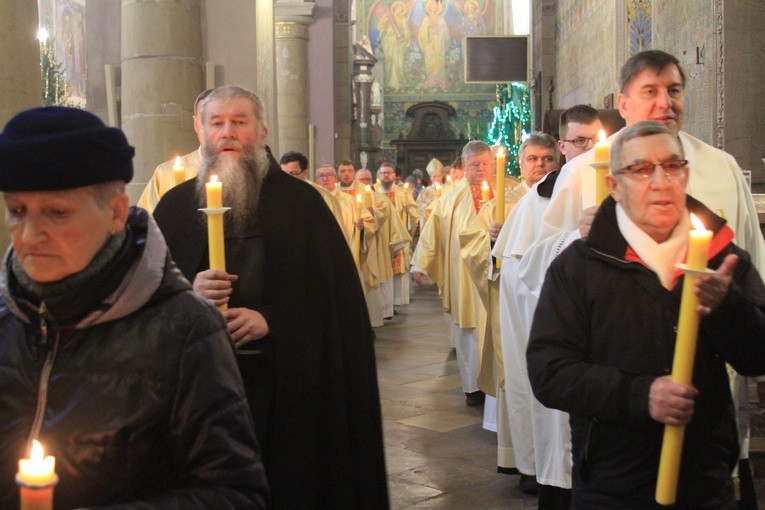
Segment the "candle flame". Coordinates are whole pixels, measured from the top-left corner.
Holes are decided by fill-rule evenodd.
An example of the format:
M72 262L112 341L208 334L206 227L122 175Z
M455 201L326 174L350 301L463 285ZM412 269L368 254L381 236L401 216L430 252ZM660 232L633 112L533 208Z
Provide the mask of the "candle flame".
M219 182L218 181L218 176L216 175L212 175L210 178L210 182L213 183Z
M497 156L503 156L504 158L505 153L504 148L500 147L497 152Z
M606 135L603 129L599 130L598 136L599 142L604 143L606 140Z
M482 184L482 188L484 188L488 189L489 187L487 181L483 181Z
M365 192L371 192L371 185L365 185Z
M30 455L30 459L38 461L42 461L44 457L44 451L42 446L39 441L35 439L32 441L32 445Z
M437 183L433 183L435 184L435 188L438 190L439 189L441 189L441 184L436 182Z
M183 168L183 166L181 162L181 158L180 156L176 156L174 166L176 168Z
M361 204L362 202L362 197L359 193L358 195L357 193L356 198L357 203Z
M691 213L690 216L691 223L693 224L695 230L699 232L702 232L706 230L705 226L704 225L701 221L695 214Z
M406 182L403 187L406 189L410 188L409 187L409 184L410 183Z
M452 183L451 182L451 178L450 176L446 176L447 185L448 184Z

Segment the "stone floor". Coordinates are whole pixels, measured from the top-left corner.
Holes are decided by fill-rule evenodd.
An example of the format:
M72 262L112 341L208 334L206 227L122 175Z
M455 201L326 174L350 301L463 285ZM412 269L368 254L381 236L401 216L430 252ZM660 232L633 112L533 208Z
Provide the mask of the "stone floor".
M461 388L454 355L446 340L446 329L435 287L412 288L412 300L409 305L397 307L397 314L382 327L374 329L377 335L376 348L391 508L395 510L418 509L524 510L536 508L536 498L522 493L518 487L518 476L496 474L496 434L482 429L482 408L467 408ZM760 502L765 502L765 476L755 480Z

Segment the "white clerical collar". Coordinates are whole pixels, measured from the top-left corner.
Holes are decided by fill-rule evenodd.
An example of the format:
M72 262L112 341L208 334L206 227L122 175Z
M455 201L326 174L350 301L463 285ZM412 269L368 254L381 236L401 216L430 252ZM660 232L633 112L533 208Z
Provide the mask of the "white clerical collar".
M619 230L629 245L641 259L645 265L656 273L663 287L670 290L673 282L677 264L683 262L686 254L690 224L688 212L684 210L679 223L672 232L669 239L662 243L658 243L629 219L621 204L616 203L616 217Z

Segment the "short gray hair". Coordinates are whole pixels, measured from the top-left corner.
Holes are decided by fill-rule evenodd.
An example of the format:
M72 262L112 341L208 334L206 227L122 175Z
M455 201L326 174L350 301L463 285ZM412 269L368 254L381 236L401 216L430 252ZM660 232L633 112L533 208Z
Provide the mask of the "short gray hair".
M638 138L656 135L669 135L675 142L679 151L679 156L684 159L684 151L682 145L679 140L668 127L658 121L647 120L635 123L621 130L616 137L611 146L610 155L610 161L611 173L618 170L621 164L620 159L624 144L629 141Z
M332 165L328 164L324 164L317 167L314 172L314 177L320 169L329 169L335 177L337 177L337 173L335 169Z
M259 96L250 90L242 87L229 85L224 85L214 89L204 98L202 103L201 118L204 119L207 106L214 101L224 100L230 100L238 98L247 98L252 102L255 115L263 127L266 127L266 122L264 108L263 104Z
M558 152L558 145L555 139L550 135L540 131L536 131L530 133L522 143L518 152L519 161L522 161L525 150L528 146L538 146L554 150L555 159L558 160L560 156Z
M477 140L472 140L467 143L462 149L461 158L463 162L472 157L474 157L485 152L491 152L491 148L485 142Z

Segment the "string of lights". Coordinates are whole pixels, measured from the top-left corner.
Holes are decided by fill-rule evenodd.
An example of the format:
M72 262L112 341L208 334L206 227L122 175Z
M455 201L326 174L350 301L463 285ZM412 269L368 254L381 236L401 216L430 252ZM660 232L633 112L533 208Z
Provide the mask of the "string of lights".
M494 116L487 135L487 144L492 145L503 145L508 153L507 162L507 170L509 174L517 177L521 174L518 162L518 153L521 144L526 135L530 132L532 115L529 90L527 85L517 82L507 84L497 85L496 92L497 104L493 109Z

